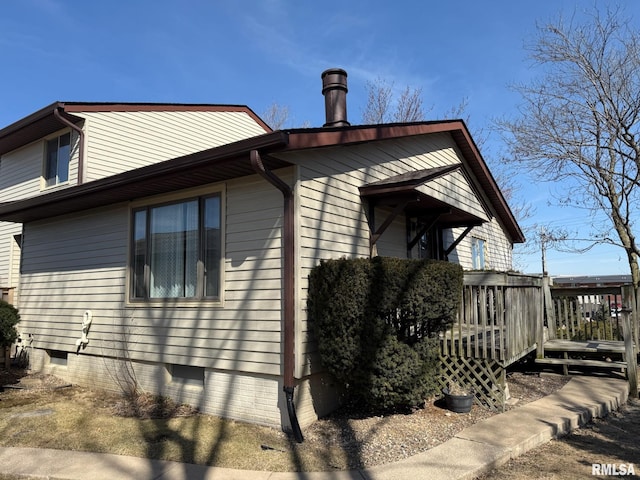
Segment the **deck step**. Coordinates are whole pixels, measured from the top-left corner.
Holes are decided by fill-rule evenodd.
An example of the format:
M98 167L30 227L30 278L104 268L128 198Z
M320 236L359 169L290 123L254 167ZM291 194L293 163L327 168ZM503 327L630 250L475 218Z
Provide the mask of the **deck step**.
M624 342L620 341L592 340L584 341L564 340L556 339L545 342L544 347L545 351L566 352L602 353L623 354L625 351L625 347Z
M619 361L611 361L582 359L562 358L539 358L534 361L537 363L557 365L590 366L595 367L617 369L627 369L627 363Z

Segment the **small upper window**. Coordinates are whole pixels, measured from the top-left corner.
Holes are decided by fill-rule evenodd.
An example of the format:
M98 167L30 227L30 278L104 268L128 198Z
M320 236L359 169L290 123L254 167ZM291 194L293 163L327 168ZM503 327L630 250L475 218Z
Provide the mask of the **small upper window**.
M56 138L46 141L46 153L44 170L45 186L51 186L66 182L68 181L69 177L70 149L70 132Z
M471 246L472 248L472 269L477 270L485 270L485 240L479 238L473 237Z

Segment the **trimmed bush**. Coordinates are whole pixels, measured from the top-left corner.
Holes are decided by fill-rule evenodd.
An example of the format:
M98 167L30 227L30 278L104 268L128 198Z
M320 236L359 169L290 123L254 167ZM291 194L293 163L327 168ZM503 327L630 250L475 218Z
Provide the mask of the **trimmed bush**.
M20 317L17 309L6 301L0 301L0 346L5 348L11 346L16 341L18 334L15 327L20 320Z
M391 258L377 257L373 259L345 259L324 261L312 271L309 278L308 315L323 364L343 385L351 400L362 402L370 408L389 410L419 405L427 396L436 393L439 370L437 333L451 325L455 317L460 300L462 285L462 270L460 266L446 262L427 260L406 260Z

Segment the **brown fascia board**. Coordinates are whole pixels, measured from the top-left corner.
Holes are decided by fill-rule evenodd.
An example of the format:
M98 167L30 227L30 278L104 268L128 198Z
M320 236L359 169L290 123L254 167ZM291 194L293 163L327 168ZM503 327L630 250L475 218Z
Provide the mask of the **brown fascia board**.
M60 102L55 102L50 105L41 109L34 113L15 122L0 130L0 155L4 154L44 137L65 127L54 115L54 110L64 110L64 103ZM68 114L64 114L67 119L76 124L82 121L82 118Z
M445 166L431 168L418 171L409 172L397 175L381 180L364 185L359 188L361 195L378 195L393 192L397 190L402 190L413 189L427 182L448 174L461 168L463 164L454 164Z
M184 104L136 103L97 103L75 102L62 102L58 101L0 130L0 155L4 154L33 142L65 127L55 117L53 112L57 109L62 111L67 119L76 124L84 120L82 117L72 114L86 112L121 112L170 111L174 112L183 111L192 111L243 112L248 115L268 133L272 132L271 128L257 115L249 107L240 105Z
M514 243L524 243L525 237L504 197L471 136L463 120L446 120L425 122L370 125L344 127L289 130L289 143L285 150L297 150L328 147L386 140L411 136L441 133L446 133L450 134L466 160L470 168L510 235Z
M83 184L12 202L0 203L0 220L5 221L23 223L76 212L92 208L129 201L150 196L221 181L255 173L250 163L249 154L250 150L259 150L266 153L286 146L288 136L284 132L276 131L181 157L176 158ZM273 169L285 167L291 164L268 155L264 161L266 168Z

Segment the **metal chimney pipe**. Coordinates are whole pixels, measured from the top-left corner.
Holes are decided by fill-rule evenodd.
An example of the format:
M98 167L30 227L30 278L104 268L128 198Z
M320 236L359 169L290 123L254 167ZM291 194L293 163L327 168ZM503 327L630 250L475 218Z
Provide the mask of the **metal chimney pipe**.
M332 127L351 126L347 119L346 95L348 91L347 86L347 73L344 69L333 68L324 71L321 76L323 84L322 93L325 98L325 105L326 123L322 126L327 127Z

